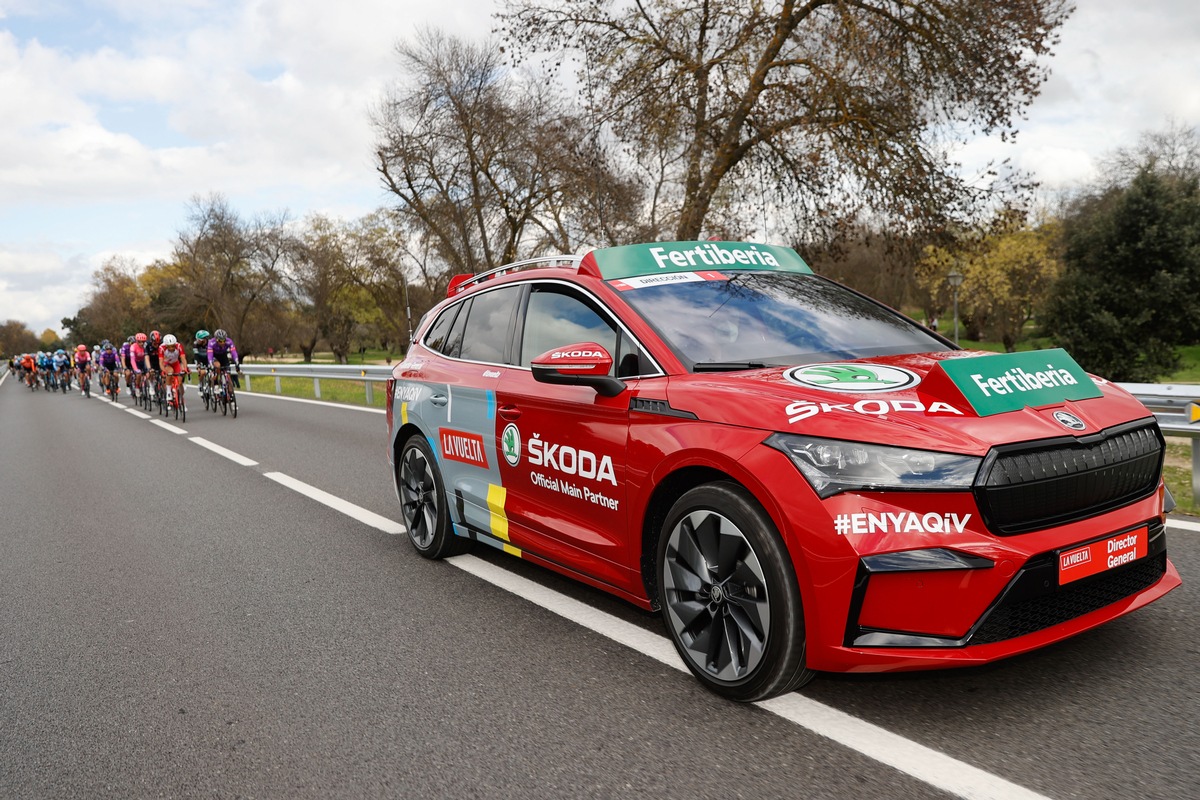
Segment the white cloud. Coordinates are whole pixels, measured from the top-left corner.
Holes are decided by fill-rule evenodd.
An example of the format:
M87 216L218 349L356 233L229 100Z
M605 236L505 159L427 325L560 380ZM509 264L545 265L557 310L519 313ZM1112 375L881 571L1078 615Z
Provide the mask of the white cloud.
M188 198L220 191L245 216L287 208L298 218L317 211L355 217L387 202L373 172L369 111L396 74L395 43L429 24L465 38L482 39L493 29L492 3L475 0L350 0L340 3L318 0L0 0L0 221L0 320L21 319L38 332L77 312L94 271L111 254L131 255L143 262L165 255L185 218ZM1033 172L1049 188L1072 186L1093 177L1096 159L1114 147L1134 144L1139 133L1164 127L1169 116L1195 126L1200 116L1200 5L1188 0L1086 0L1063 29L1051 79L1023 122L1016 146L977 140L959 154L968 164L1009 157L1017 167ZM29 285L31 273L44 276L43 291Z

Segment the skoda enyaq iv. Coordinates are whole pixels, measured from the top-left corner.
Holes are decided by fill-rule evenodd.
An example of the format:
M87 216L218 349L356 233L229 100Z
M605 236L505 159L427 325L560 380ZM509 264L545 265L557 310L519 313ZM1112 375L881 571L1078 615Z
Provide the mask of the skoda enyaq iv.
M420 555L440 559L482 542L661 612L666 629L685 664L704 685L729 698L749 702L795 689L818 671L881 671L982 664L1056 642L1148 604L1181 584L1167 556L1164 509L1172 504L1161 479L1165 443L1151 413L1123 389L1085 372L1062 350L998 354L964 351L905 317L815 273L788 247L732 242L672 242L598 249L584 255L536 259L452 281L448 297L424 316L407 357L395 367L389 386L389 457L406 532Z

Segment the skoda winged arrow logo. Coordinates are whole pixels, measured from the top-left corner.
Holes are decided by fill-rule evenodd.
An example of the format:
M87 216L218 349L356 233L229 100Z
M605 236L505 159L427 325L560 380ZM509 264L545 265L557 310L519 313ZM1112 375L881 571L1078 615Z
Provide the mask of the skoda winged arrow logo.
M519 431L514 424L507 425L502 434L502 446L503 456L506 462L511 466L516 466L520 460L521 450L521 439Z
M872 364L833 363L808 365L794 368L784 374L786 380L804 387L834 392L855 393L893 392L913 387L920 383L920 376L906 369Z
M1068 412L1062 411L1056 411L1053 415L1054 419L1066 428L1073 430L1084 430L1087 426L1080 418Z

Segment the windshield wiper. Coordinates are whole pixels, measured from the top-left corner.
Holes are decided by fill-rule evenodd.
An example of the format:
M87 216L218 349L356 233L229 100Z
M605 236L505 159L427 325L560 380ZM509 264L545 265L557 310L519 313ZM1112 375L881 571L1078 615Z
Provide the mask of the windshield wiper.
M698 362L692 365L692 372L717 372L759 369L767 368L769 365L762 362L743 361L739 362L730 361L728 362Z

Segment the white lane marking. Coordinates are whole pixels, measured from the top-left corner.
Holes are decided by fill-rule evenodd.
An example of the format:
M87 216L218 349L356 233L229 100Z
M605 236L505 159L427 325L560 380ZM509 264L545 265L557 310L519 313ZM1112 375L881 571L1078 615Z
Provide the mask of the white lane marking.
M341 409L364 411L380 414L386 414L385 409L339 403L312 399L292 397L263 392L248 392L244 391L239 393L237 397L253 397L287 401L292 402L312 404Z
M256 466L258 462L236 453L218 445L201 437L192 437L188 440L193 442L207 449L243 466Z
M795 724L949 793L973 800L1047 800L1043 796L937 751L796 693L754 704ZM473 556L463 555L446 559L451 564L535 604L673 668L689 672L668 640Z
M152 419L151 423L156 425L169 431L176 434L185 434L188 432L183 429L160 420Z
M372 527L389 534L403 533L404 529L399 523L382 516L279 472L267 472L264 476L278 483Z
M1167 521L1167 527L1194 532L1200 532L1200 522L1195 522L1193 521L1170 518Z
M832 740L948 793L973 800L1048 800L1044 796L933 749L907 739L897 734L796 693L792 693L755 704L815 733Z

